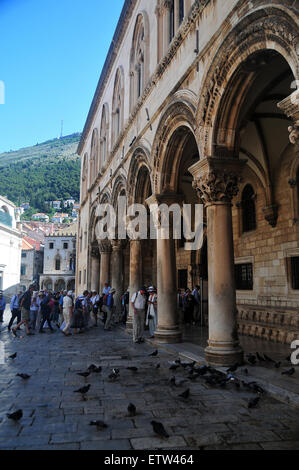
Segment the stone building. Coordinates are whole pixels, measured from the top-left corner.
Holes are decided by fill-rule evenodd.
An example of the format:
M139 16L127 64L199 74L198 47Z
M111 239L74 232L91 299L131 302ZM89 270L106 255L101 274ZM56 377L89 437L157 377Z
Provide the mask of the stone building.
M25 236L22 240L21 267L20 288L24 291L28 289L30 285L34 283L39 285L39 280L40 276L43 272L43 247L40 242Z
M81 159L81 202L78 232L77 290L101 288L106 279L120 292L129 285L132 294L142 283L158 285L158 324L156 340L162 342L181 341L181 333L176 306L176 289L201 283L203 300L208 309L209 337L206 358L211 364L233 364L243 356L238 341L238 332L288 343L299 336L298 302L299 298L299 98L297 87L299 76L299 3L292 0L126 0L97 86L78 149ZM104 202L116 206L119 195L126 195L128 205L134 202L145 204L152 202L203 204L206 224L204 242L199 250L187 251L180 240L101 240L97 232L97 207Z
M19 289L20 277L22 239L21 224L16 218L15 214L16 206L4 197L0 196L0 290L4 291L4 294L9 297L14 294Z
M40 288L52 291L71 290L75 291L75 276L76 254L76 233L77 227L73 225L63 231L63 229L45 238L44 257L44 266L43 273L40 277Z

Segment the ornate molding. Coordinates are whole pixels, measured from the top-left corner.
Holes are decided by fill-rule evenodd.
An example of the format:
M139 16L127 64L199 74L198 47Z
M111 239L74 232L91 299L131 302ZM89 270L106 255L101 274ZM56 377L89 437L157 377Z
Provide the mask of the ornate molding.
M212 157L208 157L189 168L189 170L194 177L193 186L196 191L201 202L206 205L220 202L231 203L232 199L239 193L239 185L241 181L241 173L246 163L246 160L229 159Z
M288 127L288 130L290 134L289 137L290 142L294 145L298 144L299 140L299 90L295 90L292 94L282 101L277 104L278 108L282 110L286 116L293 120L293 125Z

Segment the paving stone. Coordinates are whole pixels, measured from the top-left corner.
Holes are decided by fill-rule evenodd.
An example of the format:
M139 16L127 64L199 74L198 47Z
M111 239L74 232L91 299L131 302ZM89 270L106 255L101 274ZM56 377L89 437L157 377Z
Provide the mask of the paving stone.
M132 448L129 440L127 439L115 439L111 441L101 441L85 442L81 442L80 445L80 450L121 450L131 450Z
M133 449L135 450L158 449L166 449L173 448L182 447L186 446L186 442L183 437L179 436L171 436L167 439L161 439L157 437L148 437L144 438L130 439L131 444Z
M295 441L287 441L267 442L262 442L260 443L261 447L265 450L299 450L299 440Z

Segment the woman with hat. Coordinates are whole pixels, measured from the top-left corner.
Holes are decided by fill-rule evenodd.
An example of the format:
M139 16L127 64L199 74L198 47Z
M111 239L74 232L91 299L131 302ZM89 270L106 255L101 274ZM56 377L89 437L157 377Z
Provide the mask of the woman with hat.
M148 288L148 291L149 295L147 303L148 304L146 320L146 325L148 325L149 326L150 338L154 338L154 334L157 326L157 297L156 288L152 286Z

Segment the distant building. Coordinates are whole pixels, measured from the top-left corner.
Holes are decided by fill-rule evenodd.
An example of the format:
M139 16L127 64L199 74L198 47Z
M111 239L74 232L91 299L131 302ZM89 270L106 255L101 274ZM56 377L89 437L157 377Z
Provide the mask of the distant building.
M40 285L41 289L47 289L52 291L71 290L75 290L75 276L76 254L76 224L65 229L60 230L53 235L46 237L44 252L44 268L42 276L40 276Z
M0 290L3 290L5 294L9 296L15 293L19 287L20 279L21 253L22 243L21 224L15 214L16 207L12 202L1 196L0 197Z
M21 204L21 206L24 210L28 210L30 207L30 203L29 202L25 202Z
M74 206L75 203L75 199L69 199L67 200L66 200L63 202L64 208L69 207L72 205Z
M24 237L22 241L21 268L20 288L25 291L33 282L39 285L39 278L43 271L43 246L40 242L28 237Z
M53 201L52 203L52 207L57 210L57 209L61 209L61 201Z
M53 223L62 223L64 219L68 219L69 217L69 215L65 213L55 213L51 220L52 220Z
M48 223L49 221L49 216L44 213L37 213L32 215L32 220L37 221L45 222Z

